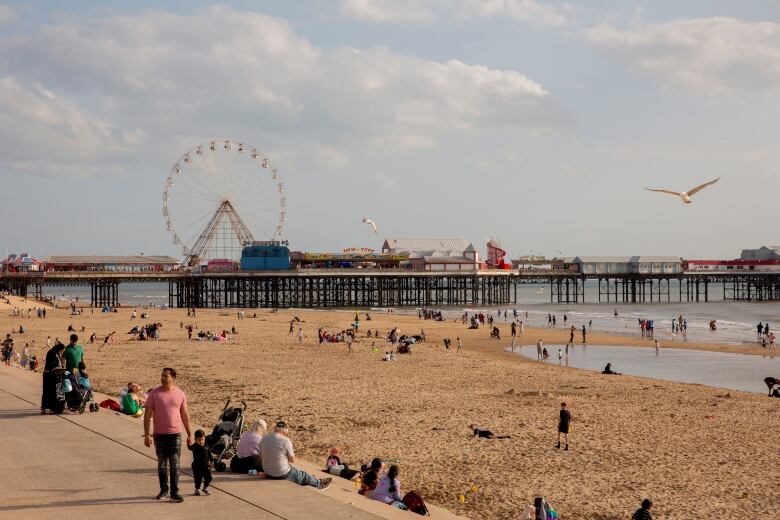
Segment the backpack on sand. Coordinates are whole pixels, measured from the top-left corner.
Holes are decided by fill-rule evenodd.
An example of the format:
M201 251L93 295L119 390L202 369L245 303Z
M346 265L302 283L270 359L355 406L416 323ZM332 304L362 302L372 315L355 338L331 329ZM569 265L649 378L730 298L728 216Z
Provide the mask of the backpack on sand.
M408 510L421 515L426 515L431 516L421 496L413 491L409 491L404 495L403 500L404 505L406 506Z

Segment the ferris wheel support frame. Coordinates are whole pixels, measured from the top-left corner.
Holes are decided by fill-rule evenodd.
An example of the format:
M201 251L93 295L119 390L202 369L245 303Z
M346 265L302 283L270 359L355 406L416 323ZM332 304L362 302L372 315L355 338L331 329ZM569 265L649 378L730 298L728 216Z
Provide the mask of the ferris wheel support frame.
M185 265L192 265L200 260L208 250L213 242L216 238L218 231L224 219L228 220L231 228L240 242L245 245L254 241L254 237L237 212L229 200L225 200L215 212L206 227L198 238L185 259Z

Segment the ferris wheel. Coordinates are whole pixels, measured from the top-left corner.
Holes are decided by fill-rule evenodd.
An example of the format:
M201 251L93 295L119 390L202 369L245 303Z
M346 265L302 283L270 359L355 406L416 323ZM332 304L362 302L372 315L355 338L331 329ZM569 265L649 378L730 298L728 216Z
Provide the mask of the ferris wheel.
M184 154L172 167L166 179L162 196L165 224L174 244L180 247L188 265L215 259L238 260L243 246L256 240L279 240L283 234L286 217L286 197L284 185L276 168L272 166L269 159L251 146L225 139L195 146Z

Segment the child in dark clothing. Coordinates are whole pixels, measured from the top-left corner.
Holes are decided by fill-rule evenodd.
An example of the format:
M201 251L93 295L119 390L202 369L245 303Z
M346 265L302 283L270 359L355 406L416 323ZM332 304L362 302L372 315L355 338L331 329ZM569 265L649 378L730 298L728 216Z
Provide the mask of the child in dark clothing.
M210 494L208 487L212 479L210 468L211 463L213 459L211 452L205 445L205 432L199 429L195 432L194 441L188 448L193 452L193 458L192 469L195 482L195 494L196 496L201 494L200 486L203 481L203 487L202 492L205 496Z
M326 472L348 480L353 480L360 472L349 468L347 464L343 463L340 458L340 448L334 447L329 450L329 454L326 460L325 467Z

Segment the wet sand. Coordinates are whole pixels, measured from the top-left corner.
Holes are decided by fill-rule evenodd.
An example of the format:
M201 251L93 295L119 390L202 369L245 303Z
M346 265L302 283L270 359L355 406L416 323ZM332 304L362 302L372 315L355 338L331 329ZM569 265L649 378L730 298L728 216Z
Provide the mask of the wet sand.
M734 391L627 376L613 377L526 360L503 351L509 344L509 324L499 323L504 340L489 341L487 327L469 331L459 322L424 321L411 316L374 314L371 322L361 321L360 339L349 354L344 344L317 345L317 327L340 331L353 321L354 313L330 311L257 311L258 318L237 319L235 310L199 310L196 319L187 318L186 311L149 309L152 319L164 323L161 341L136 342L125 334L132 325L129 308L113 314L70 316L67 310L50 310L47 320L10 318L8 306L0 305L0 331L7 332L23 323L30 333L16 336L17 346L33 340L33 350L43 359L46 335L66 339L68 323L80 329L93 386L113 394L132 379L147 388L157 384L160 368L171 365L179 370L179 382L188 394L195 424L212 424L229 396L247 401L251 418L288 421L298 456L314 461L323 460L329 446L340 445L346 461L357 464L376 456L399 461L402 490L416 489L431 502L473 518L513 518L539 493L549 498L564 518L627 519L645 496L653 499L658 518L687 518L693 510L698 518L777 517L780 513L780 457L775 445L780 428L780 400ZM425 331L429 341L391 363L379 361L389 344L365 337L365 327L385 333L395 325L408 335ZM573 416L571 452L554 449L559 402L567 401ZM240 333L228 342L187 341L180 321L217 332L235 325ZM756 354L766 353L760 347L662 342L663 346ZM556 347L568 340L568 330L526 330L523 343L533 345L539 338ZM588 342L608 345L653 346L652 341L592 333ZM505 440L475 440L466 428L471 422L513 438ZM85 343L92 330L101 336L116 329L118 341L107 347ZM288 335L290 318L298 316L307 338L300 346L296 335ZM444 350L441 339L463 337L465 353ZM480 489L459 505L457 498L474 484ZM370 352L373 341L380 352Z

